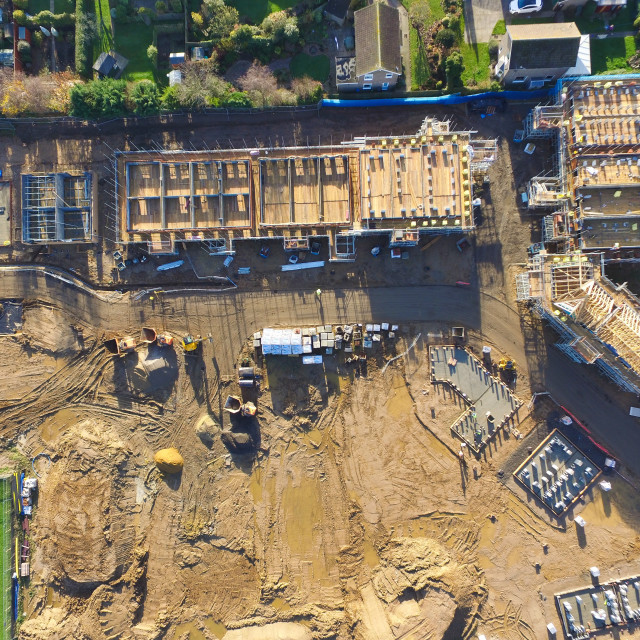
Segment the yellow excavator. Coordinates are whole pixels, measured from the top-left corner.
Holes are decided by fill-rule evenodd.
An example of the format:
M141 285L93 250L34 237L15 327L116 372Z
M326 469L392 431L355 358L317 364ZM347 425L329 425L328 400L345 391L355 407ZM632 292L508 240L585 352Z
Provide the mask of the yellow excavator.
M515 360L504 358L499 361L498 365L498 369L502 378L505 382L510 383L516 378L517 372L517 366Z
M193 337L190 333L181 339L181 345L184 351L187 353L196 351L204 339L200 336Z

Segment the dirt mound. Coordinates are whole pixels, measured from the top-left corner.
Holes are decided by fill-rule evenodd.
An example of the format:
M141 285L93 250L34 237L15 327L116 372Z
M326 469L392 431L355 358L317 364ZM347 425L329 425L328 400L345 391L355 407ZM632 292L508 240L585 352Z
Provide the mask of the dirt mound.
M183 469L184 459L176 448L171 447L158 451L154 456L154 461L160 471L171 474L179 473Z
M196 424L195 429L196 434L203 444L209 448L213 446L215 436L219 433L220 429L218 424L212 416L208 414L206 414L199 419Z

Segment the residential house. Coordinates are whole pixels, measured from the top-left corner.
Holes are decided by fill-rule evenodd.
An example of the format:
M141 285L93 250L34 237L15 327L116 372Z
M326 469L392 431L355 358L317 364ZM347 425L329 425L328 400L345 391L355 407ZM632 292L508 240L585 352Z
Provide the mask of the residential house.
M575 23L546 23L543 24L508 25L500 46L495 73L496 77L506 86L514 88L538 88L555 81L564 76L590 75L591 69L589 35L582 36Z
M355 64L344 57L337 58L337 87L339 91L353 91L366 90L383 91L393 89L402 73L400 20L398 9L381 3L376 3L354 12L355 30Z

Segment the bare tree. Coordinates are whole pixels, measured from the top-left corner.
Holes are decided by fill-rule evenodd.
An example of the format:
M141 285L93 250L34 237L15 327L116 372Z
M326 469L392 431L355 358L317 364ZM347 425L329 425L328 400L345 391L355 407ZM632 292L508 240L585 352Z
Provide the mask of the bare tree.
M237 83L242 90L248 93L255 105L264 107L277 103L278 84L276 78L269 68L255 61L244 75L238 79Z

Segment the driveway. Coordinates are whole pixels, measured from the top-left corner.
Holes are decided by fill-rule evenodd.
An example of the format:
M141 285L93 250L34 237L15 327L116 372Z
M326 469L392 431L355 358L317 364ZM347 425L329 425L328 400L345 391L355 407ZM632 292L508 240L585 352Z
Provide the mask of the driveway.
M484 43L489 41L494 27L497 21L503 19L507 14L507 2L501 2L501 0L465 0L464 5L465 31L465 38L468 43Z

